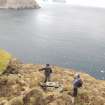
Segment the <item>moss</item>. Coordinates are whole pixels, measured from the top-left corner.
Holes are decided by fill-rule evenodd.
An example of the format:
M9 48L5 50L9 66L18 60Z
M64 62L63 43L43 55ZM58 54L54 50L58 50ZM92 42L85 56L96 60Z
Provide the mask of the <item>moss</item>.
M7 52L1 49L0 50L0 74L4 71L8 64L10 59L11 59L11 55Z

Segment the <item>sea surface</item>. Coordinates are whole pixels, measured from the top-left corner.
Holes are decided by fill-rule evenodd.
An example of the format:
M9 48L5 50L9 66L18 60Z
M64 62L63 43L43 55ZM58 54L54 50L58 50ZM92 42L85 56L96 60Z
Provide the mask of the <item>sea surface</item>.
M0 12L0 48L2 48L8 51L15 57L16 57L26 63L44 64L49 63L53 65L58 65L63 67L77 69L75 70L85 72L95 77L98 79L105 79L105 9L103 8L96 8L75 6L67 4L44 4L40 9L18 10L5 10L1 9Z

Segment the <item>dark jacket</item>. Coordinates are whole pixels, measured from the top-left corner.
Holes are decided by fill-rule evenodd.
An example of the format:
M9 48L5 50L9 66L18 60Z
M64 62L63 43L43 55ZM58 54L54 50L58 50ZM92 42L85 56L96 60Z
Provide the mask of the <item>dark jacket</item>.
M51 67L46 67L41 69L42 70L44 70L45 75L48 76L52 73L52 71Z

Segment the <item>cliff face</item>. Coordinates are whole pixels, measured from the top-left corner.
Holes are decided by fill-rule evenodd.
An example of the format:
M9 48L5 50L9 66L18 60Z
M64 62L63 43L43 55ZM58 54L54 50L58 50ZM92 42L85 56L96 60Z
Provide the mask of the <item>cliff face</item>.
M23 64L18 61L15 59L14 59L9 63L10 67L10 68L6 70L4 74L0 76L0 105L73 105L72 102L72 95L71 97L72 91L72 85L73 77L75 73L75 71L71 69L66 69L55 66L52 68L53 70L51 81L56 82L57 82L63 85L62 90L63 91L59 91L59 89L43 90L40 85L40 82L43 82L44 78L43 72L40 72L39 69L43 67L41 65L27 64ZM75 100L75 105L105 105L105 81L99 80L97 80L89 75L84 73L80 73L84 83L83 87L80 90L79 88L79 93L77 98Z
M0 0L0 7L3 8L16 8L14 9L23 8L38 8L39 7L35 0Z

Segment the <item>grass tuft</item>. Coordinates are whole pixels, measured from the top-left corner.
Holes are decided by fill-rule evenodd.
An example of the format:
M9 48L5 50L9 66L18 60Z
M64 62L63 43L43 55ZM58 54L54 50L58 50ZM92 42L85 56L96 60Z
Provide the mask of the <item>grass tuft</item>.
M9 53L2 49L0 49L0 74L5 70L11 58L11 55Z

